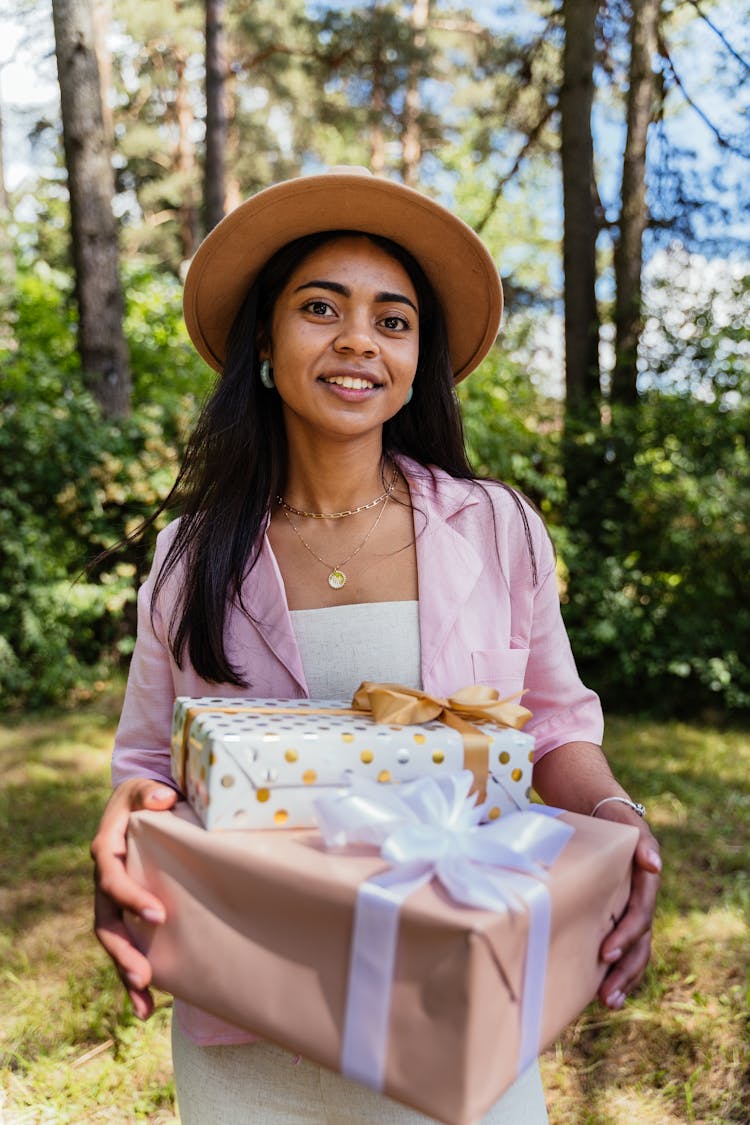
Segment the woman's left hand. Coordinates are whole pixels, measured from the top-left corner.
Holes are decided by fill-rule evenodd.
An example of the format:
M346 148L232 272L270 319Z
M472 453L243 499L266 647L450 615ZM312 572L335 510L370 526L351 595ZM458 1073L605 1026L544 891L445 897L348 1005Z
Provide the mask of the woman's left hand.
M639 826L640 838L634 855L631 891L626 911L616 928L604 941L601 948L602 959L612 965L598 992L600 1000L610 1009L617 1010L623 1006L628 995L640 982L645 972L651 954L651 935L656 897L660 881L661 861L658 844L647 825L642 822Z

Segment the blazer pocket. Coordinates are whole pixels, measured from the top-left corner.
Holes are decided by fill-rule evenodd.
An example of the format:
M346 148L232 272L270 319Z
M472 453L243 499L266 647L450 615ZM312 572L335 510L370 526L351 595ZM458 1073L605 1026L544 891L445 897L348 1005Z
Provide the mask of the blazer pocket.
M529 655L529 649L504 649L500 650L472 651L472 663L475 683L495 688L499 693L501 698L514 695L523 689L526 669Z

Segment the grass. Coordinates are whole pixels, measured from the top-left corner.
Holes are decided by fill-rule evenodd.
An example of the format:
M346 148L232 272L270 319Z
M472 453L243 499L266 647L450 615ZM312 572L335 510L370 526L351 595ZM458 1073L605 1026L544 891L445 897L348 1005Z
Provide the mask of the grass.
M84 1123L176 1122L169 1050L169 1002L164 996L155 1017L144 1026L133 1018L115 973L91 931L91 865L87 848L109 789L108 761L119 698L109 696L94 707L7 724L0 734L0 909L0 975L3 1003L0 1025L0 1122L4 1125Z
M750 744L749 733L667 723L613 719L608 726L608 752L623 783L644 802L663 845L665 868L652 965L640 991L621 1012L610 1014L593 1004L541 1060L552 1125L670 1125L683 1122L707 1125L745 1125L750 1119ZM145 1025L133 1019L115 974L91 933L89 842L108 791L108 759L120 696L112 693L72 711L7 721L0 735L0 973L3 1000L0 1027L0 1124L15 1125L149 1122L155 1125L177 1122L169 1056L169 997L160 996L156 1015Z
M610 1125L696 1123L703 1125L746 1125L750 1118L750 739L747 732L709 729L675 723L630 722L620 719L608 723L608 753L622 782L648 806L649 818L663 847L664 869L652 962L641 990L620 1013L609 1014L593 1005L568 1031L542 1064L552 1125Z

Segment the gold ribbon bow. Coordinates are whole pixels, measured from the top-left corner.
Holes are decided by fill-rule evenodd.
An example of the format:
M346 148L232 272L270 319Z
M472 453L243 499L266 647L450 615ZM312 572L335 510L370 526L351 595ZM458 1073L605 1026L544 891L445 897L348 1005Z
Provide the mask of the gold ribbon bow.
M503 727L520 730L531 717L531 711L516 702L521 693L501 699L497 690L483 685L474 685L461 689L446 699L431 696L426 693L396 684L365 682L356 690L352 703L354 709L370 713L375 721L382 724L407 725L419 724L436 720L444 723L460 733L464 744L464 765L473 773L475 781L472 792L478 792L480 801L485 800L491 742L491 737L475 726L473 722L493 722Z

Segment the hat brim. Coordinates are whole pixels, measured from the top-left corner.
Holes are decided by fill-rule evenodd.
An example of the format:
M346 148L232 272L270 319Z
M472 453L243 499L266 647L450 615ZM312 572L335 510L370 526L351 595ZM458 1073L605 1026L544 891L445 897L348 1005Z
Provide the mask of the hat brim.
M357 172L331 172L320 175L305 176L265 189L236 208L216 226L199 247L187 273L184 294L184 317L190 337L201 356L217 371L223 371L228 333L247 293L268 259L286 244L304 235L331 230L353 230L387 237L411 253L423 269L440 302L446 322L451 363L456 382L468 375L483 359L497 338L503 307L502 287L496 266L484 243L467 224L423 194L393 181Z

